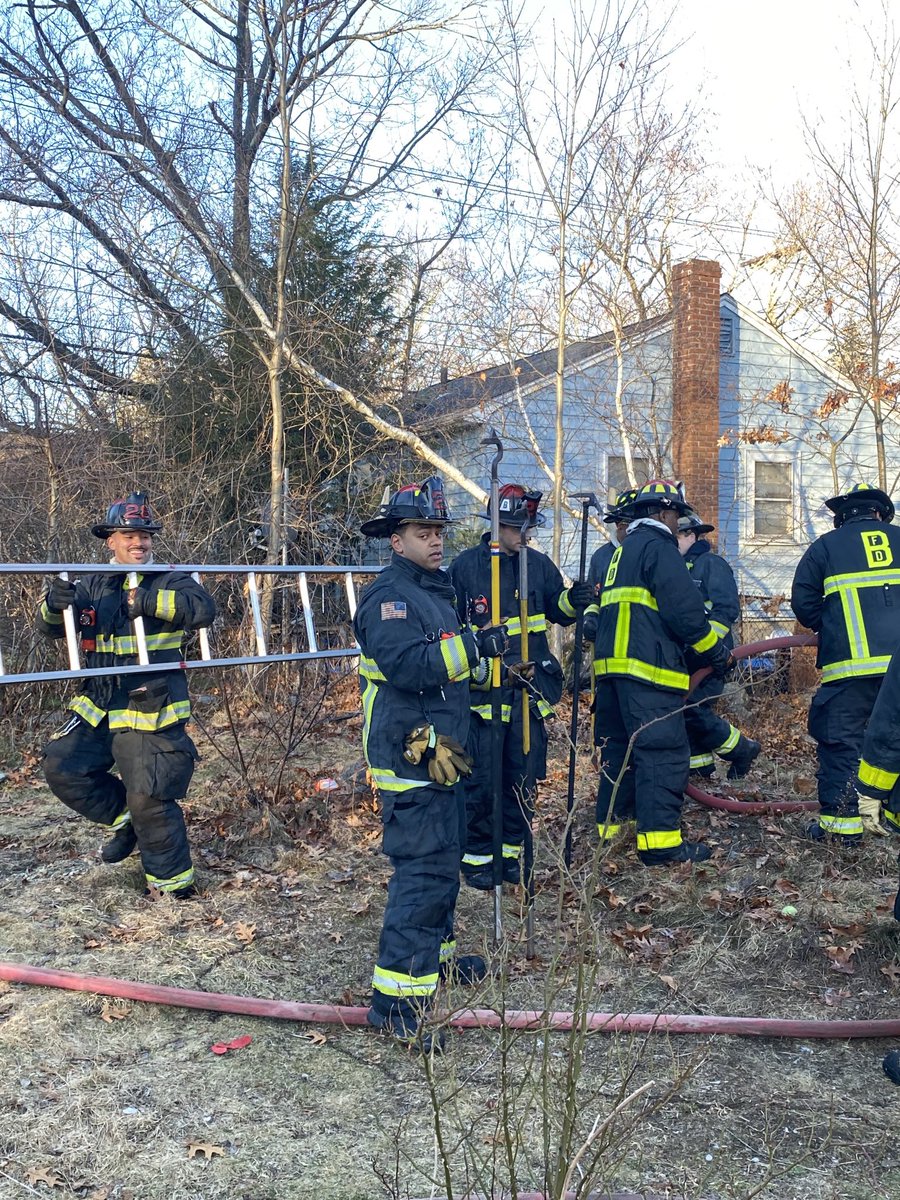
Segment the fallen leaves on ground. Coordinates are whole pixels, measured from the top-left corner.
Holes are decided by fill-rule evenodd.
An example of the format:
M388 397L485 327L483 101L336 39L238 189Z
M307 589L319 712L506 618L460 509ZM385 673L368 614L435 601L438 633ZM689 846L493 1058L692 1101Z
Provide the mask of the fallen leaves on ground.
M54 1174L51 1167L31 1168L26 1175L26 1180L28 1184L33 1185L37 1183L44 1183L52 1188L65 1186L62 1178Z
M189 1159L193 1159L199 1155L203 1155L208 1160L217 1155L224 1156L225 1152L224 1148L207 1142L196 1142L192 1141L187 1143L187 1155Z
M254 924L249 924L242 921L236 922L233 930L235 937L245 945L249 945L253 943L255 939L257 926Z
M317 1030L311 1030L297 1035L301 1040L306 1040L316 1046L323 1046L327 1044L327 1036Z
M109 999L104 999L100 1014L101 1019L108 1024L128 1018L132 1011L132 1006L121 1001Z
M211 1052L217 1055L224 1055L230 1051L242 1049L250 1045L252 1041L252 1037L248 1035L244 1035L234 1039L230 1042L226 1043L220 1042L215 1043L210 1046Z

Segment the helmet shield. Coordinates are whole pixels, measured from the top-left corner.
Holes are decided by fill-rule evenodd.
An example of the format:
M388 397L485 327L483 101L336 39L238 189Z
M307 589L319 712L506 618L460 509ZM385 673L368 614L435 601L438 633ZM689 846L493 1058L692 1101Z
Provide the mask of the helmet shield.
M524 526L539 527L545 525L545 515L538 511L542 495L542 491L530 490L518 484L505 484L500 487L498 492L499 524L520 528ZM483 517L489 521L491 517L490 500Z
M108 508L105 521L92 525L92 534L104 540L117 531L140 531L154 534L160 531L162 526L153 513L147 495L141 492L133 492L126 497L115 500Z
M408 523L446 525L452 520L445 496L442 480L434 475L419 484L405 485L392 494L382 504L377 515L363 523L360 528L364 536L376 538L390 537L401 525Z

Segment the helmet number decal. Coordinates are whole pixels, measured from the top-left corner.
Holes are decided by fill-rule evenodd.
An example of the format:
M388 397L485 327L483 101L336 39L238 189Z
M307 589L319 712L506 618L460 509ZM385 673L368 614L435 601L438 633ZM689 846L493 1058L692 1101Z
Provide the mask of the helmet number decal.
M891 565L893 561L893 555L887 534L881 531L867 531L861 533L864 548L869 568L882 568Z

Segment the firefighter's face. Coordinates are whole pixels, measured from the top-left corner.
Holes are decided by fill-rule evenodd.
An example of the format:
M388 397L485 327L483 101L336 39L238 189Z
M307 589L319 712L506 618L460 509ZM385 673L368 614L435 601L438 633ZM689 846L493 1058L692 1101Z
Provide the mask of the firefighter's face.
M693 531L678 531L677 536L679 550L682 556L685 556L689 550L697 540L696 535Z
M130 530L116 530L107 539L107 544L116 562L131 565L139 565L148 562L152 556L152 535L146 531Z
M391 547L399 556L404 557L416 565L426 570L435 571L441 568L443 557L443 541L446 527L430 524L410 523L401 526L391 537Z
M513 555L517 554L522 542L522 531L520 527L501 524L499 527L499 538L501 550L508 555ZM526 540L530 539L530 530L526 530Z

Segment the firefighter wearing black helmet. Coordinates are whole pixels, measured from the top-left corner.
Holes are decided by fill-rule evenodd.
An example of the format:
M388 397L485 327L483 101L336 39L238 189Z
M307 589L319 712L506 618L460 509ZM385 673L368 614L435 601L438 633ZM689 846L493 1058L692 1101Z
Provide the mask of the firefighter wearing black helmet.
M197 753L184 728L191 713L186 678L182 671L153 672L152 668L137 674L91 677L69 705L72 716L52 738L44 754L44 774L53 793L77 813L108 828L114 834L100 852L107 863L121 862L138 848L149 888L183 899L193 894L194 874L184 820L178 801L186 795ZM73 607L87 667L125 666L138 662L133 619L143 616L150 663L180 662L185 631L209 626L215 615L214 601L187 573L140 571L153 560L152 537L161 529L143 493L134 493L110 505L105 521L92 526L92 533L105 541L114 561L137 572L137 587L130 587L126 574L91 574L74 583L55 577L36 615L39 633L54 638L64 637L64 609ZM109 773L115 765L120 776Z
M733 780L745 777L761 750L760 742L747 737L736 727L716 712L715 703L724 690L724 680L708 674L692 692L684 715L691 751L690 769L692 773L708 778L715 774L715 755L728 763L727 779ZM714 531L715 527L700 520L695 512L679 517L677 538L679 549L703 599L710 624L730 652L733 648L732 626L740 614L739 594L733 571L725 559L714 551L703 535ZM690 649L685 658L692 674L701 665Z
M711 852L703 844L684 842L681 832L681 807L688 776L690 751L682 712L690 677L684 653L689 649L718 674L725 674L733 661L724 643L710 626L701 596L684 565L676 540L678 517L690 511L677 484L656 479L640 488L630 507L634 517L621 547L614 553L601 589L599 626L596 644L596 721L604 739L597 804L598 831L602 840L615 836L624 822L636 821L638 854L646 865L706 860Z
M516 884L521 880L521 855L528 821L532 818L537 780L545 778L547 742L545 722L562 695L564 674L547 641L548 622L566 626L574 622L577 608L587 606L593 594L586 581L567 588L557 566L536 548L527 547L529 664L522 670L519 578L522 531L545 524L538 508L542 493L509 483L499 489L500 571L500 600L502 619L510 637L503 664L501 706L502 721L503 881ZM462 864L463 878L469 885L484 890L492 889L492 707L485 664L473 680L470 746L476 765L466 784L467 842ZM477 629L488 621L491 591L490 533L475 546L460 553L449 568L460 612L470 628ZM530 704L530 753L526 758L523 745L522 704ZM484 516L490 520L490 504Z
M809 734L817 741L819 818L806 832L814 840L829 837L844 845L859 842L864 828L852 782L857 770L865 731L891 656L900 641L900 531L891 525L895 507L886 492L863 483L824 502L834 516L834 529L819 537L806 551L796 569L790 602L797 619L820 636L816 663L821 671L821 684L812 701L808 721Z
M441 1049L442 1039L424 1031L424 1023L440 979L450 970L461 982L474 982L485 974L485 964L478 955L456 959L453 923L466 821L460 781L473 767L464 749L469 729L469 676L482 657L499 655L506 639L502 629L493 627L474 633L463 628L456 609L454 588L442 565L444 531L451 520L440 479L434 477L396 492L383 502L377 516L360 526L364 536L390 539L391 563L362 593L353 625L360 648L359 671L363 713L363 747L382 807L383 849L393 865L373 981L369 1023L418 1049Z
M614 502L603 516L603 522L612 528L608 538L591 556L587 579L594 593L591 603L585 611L584 628L584 637L586 642L595 642L598 627L600 610L599 597L603 582L615 550L622 544L633 515L630 505L637 493L635 489L628 489L617 494Z

